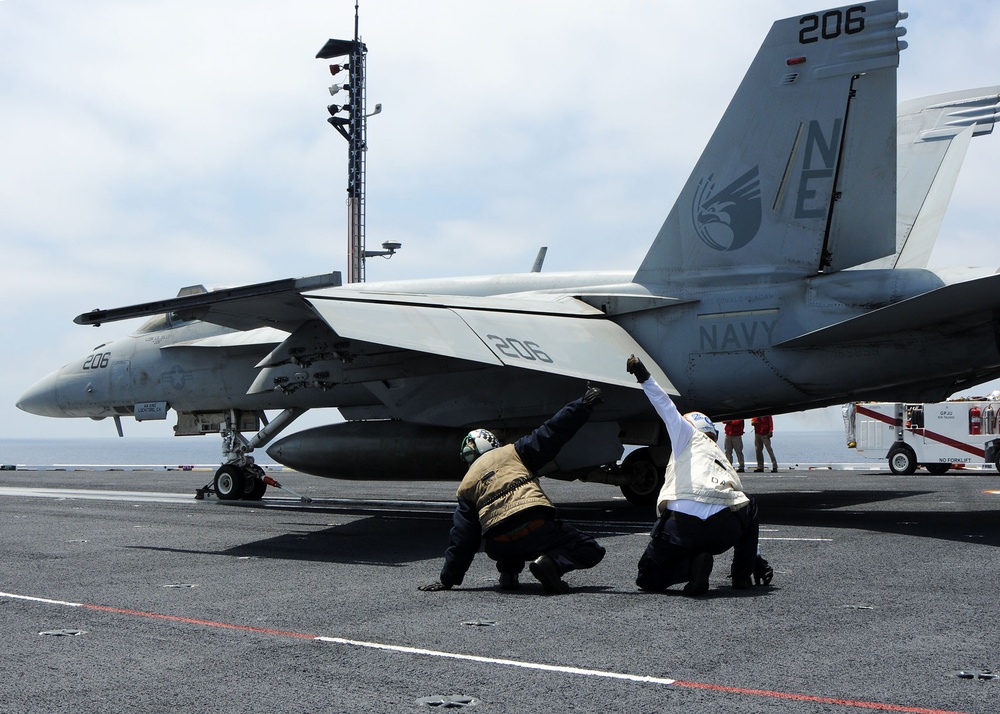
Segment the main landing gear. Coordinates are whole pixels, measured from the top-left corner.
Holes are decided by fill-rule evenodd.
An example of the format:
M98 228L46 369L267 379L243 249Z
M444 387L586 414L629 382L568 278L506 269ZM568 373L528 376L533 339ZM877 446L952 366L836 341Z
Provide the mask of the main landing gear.
M655 507L659 492L665 482L664 470L656 465L653 460L651 451L648 447L638 449L628 454L622 463L621 470L629 478L618 485L622 494L631 504L645 508Z
M653 449L649 447L643 447L631 452L620 465L612 464L595 468L588 468L572 471L549 473L548 477L563 480L578 480L591 483L601 483L618 486L626 500L633 505L648 509L655 506L665 479L663 467L657 465L654 460ZM668 450L665 458L669 458Z
M239 416L235 410L229 410L221 431L223 439L223 457L225 461L216 472L213 482L197 490L195 499L202 500L207 495L213 493L221 500L227 501L240 500L256 501L261 499L270 485L281 487L277 482L266 476L263 469L255 463L251 453L254 449L265 445L277 436L293 421L304 413L307 409L285 409L272 422L268 423L254 436L248 440L236 427L239 423Z

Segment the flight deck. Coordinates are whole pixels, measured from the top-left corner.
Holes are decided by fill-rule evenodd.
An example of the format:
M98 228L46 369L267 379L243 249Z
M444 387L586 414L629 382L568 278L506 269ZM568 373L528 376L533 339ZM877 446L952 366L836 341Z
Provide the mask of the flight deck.
M728 583L729 554L717 558L706 598L644 593L634 586L635 568L653 516L627 503L609 486L556 482L545 483L563 518L596 536L609 552L597 568L568 574L571 594L548 597L526 571L518 592L498 592L494 564L480 553L460 589L423 593L416 588L437 578L447 540L454 484L443 482L343 482L282 472L280 480L313 503L271 490L259 505L194 499L203 473L13 471L0 474L0 529L6 548L0 571L0 601L7 652L0 667L0 710L14 714L63 708L85 711L398 712L473 705L480 712L622 711L752 712L993 712L1000 692L996 584L1000 579L1000 477L990 472L903 476L871 471L794 471L745 475L744 486L760 500L762 552L776 569L772 585L738 593Z

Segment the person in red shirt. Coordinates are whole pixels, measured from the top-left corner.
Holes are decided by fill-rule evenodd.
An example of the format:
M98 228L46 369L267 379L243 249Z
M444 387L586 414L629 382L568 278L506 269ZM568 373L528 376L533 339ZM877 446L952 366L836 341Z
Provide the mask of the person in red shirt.
M763 416L755 417L751 420L754 431L754 443L757 466L755 472L764 472L763 450L766 448L771 462L771 472L777 472L778 469L775 457L771 445L771 439L773 435L773 423L772 416Z
M745 470L745 464L743 450L743 435L745 431L745 420L730 420L724 422L724 429L725 433L724 444L724 450L726 457L733 464L733 451L735 451L738 462L737 472L742 474Z

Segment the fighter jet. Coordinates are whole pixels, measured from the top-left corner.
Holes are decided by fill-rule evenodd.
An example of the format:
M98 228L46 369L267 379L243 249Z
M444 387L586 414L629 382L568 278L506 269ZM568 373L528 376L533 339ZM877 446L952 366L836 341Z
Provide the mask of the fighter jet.
M222 432L225 453L213 485L220 499L259 498L267 485L253 455L309 408L336 407L345 421L292 434L271 445L267 453L283 464L321 476L348 478L450 478L465 470L457 455L460 437L472 427L486 427L508 440L531 429L592 383L602 386L605 400L547 475L615 483L635 503L656 495L671 448L661 424L624 366L630 353L639 356L684 410L699 410L719 419L789 412L861 400L933 401L1000 375L996 312L1000 305L1000 277L993 270L933 272L924 267L968 139L992 128L998 101L995 88L902 105L897 129L896 75L904 32L896 0L877 0L776 21L639 267L635 271L501 275L342 285L334 274L187 294L163 301L81 314L75 321L88 326L144 316L152 318L132 336L103 344L29 388L17 406L43 416L152 419L178 413L177 434ZM897 144L915 160L902 167L897 212ZM620 464L625 445L636 448Z

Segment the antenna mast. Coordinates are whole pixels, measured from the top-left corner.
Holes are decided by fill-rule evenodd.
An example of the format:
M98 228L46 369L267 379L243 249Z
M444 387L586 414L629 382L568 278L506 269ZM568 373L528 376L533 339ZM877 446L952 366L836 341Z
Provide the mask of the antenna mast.
M341 71L348 72L347 81L342 84L333 84L329 89L332 97L344 90L348 95L344 104L332 104L327 107L330 115L327 121L348 141L348 180L347 191L348 223L348 282L365 282L365 258L376 255L390 257L399 247L398 243L383 244L384 251L365 251L365 181L366 131L368 115L365 110L365 58L367 51L366 45L360 41L358 0L355 1L354 40L329 39L316 56L320 59L335 59L346 56L348 62L330 65L330 73L336 77ZM379 113L382 107L379 103L372 115Z

